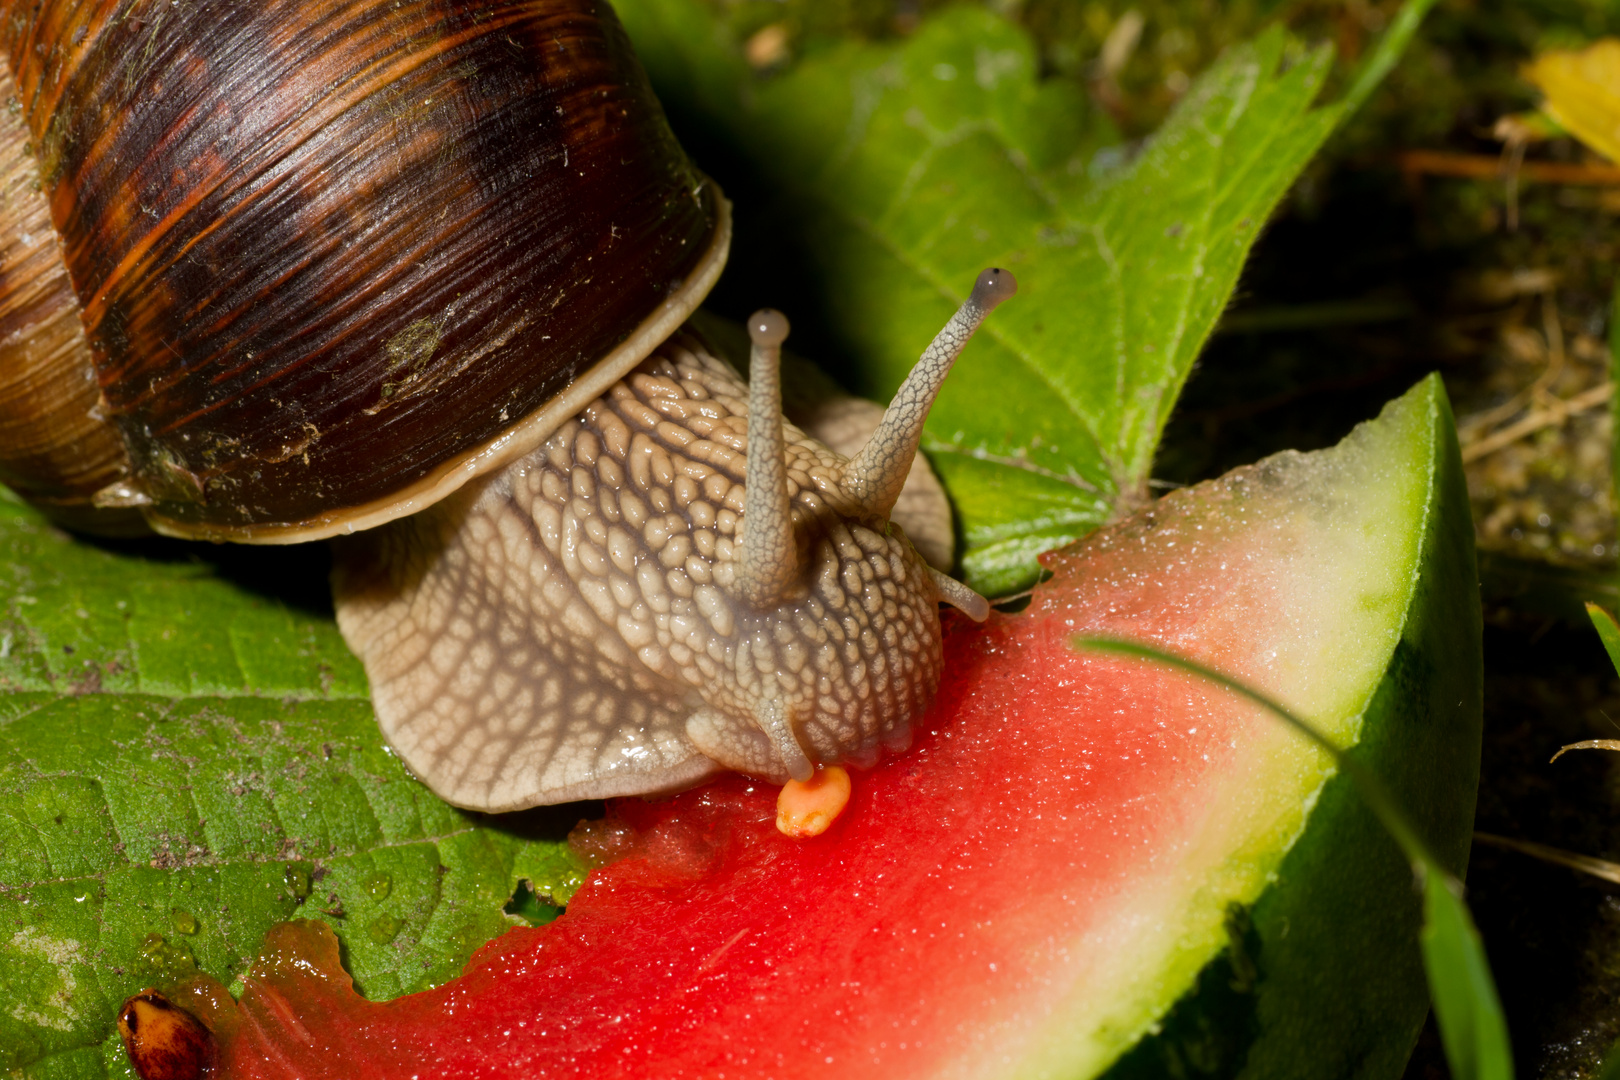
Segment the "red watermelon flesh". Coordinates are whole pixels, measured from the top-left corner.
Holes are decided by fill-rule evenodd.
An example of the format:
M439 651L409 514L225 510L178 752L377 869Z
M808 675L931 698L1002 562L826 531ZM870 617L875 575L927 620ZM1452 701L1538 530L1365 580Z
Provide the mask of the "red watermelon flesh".
M1352 744L1409 616L1436 513L1436 389L1417 389L1331 452L1281 456L1165 499L1148 511L1044 560L1052 574L1024 613L948 623L944 683L910 750L855 778L852 802L826 835L795 842L774 829L776 789L735 776L664 801L612 803L609 820L633 836L630 856L595 872L554 924L513 930L485 946L451 984L382 1004L355 994L324 924L295 922L275 929L237 1007L215 1016L223 1074L242 1077L827 1077L1097 1075L1152 1030L1226 945L1229 905L1255 903L1301 834L1332 767L1319 750L1224 692L1144 663L1080 654L1069 643L1076 631L1105 631L1159 643L1255 683L1312 717L1337 741Z

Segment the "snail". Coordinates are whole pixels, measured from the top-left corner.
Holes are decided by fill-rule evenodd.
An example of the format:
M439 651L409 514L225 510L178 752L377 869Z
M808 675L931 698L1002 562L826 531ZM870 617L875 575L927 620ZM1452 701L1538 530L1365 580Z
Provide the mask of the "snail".
M984 315L1016 288L1010 272L989 269L916 366L866 444L846 458L781 417L781 314L755 315L747 386L686 321L724 268L731 209L677 146L610 7L590 0L327 0L47 3L9 6L0 25L0 65L14 88L0 125L0 479L67 527L116 535L146 528L180 538L279 544L336 537L334 591L340 629L366 666L381 727L408 767L451 803L487 811L685 787L722 768L782 781L900 746L939 681L941 600L984 619L987 601L928 564L891 518L940 382Z

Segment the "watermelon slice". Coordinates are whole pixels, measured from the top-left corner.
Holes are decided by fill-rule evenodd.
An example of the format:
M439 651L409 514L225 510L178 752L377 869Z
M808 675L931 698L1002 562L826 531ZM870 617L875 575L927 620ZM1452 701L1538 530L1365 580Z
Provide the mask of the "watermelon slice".
M1481 663L1472 533L1449 409L1432 377L1330 451L1281 455L1170 497L1046 561L1053 574L1024 613L949 626L945 683L911 750L856 778L852 804L824 836L793 842L774 828L774 789L736 776L662 802L619 801L609 812L631 855L595 872L561 918L546 927L513 930L482 948L461 977L437 989L381 1004L359 998L341 967L337 941L322 923L288 923L273 931L238 1003L202 993L192 1001L220 1037L220 1072L239 1077L789 1077L1398 1076L1428 1007L1417 937L1421 910L1410 867L1325 756L1272 718L1203 683L1143 662L1075 653L1071 635L1094 629L1156 642L1254 683L1308 717L1384 779L1441 857L1460 872L1468 846L1479 758Z

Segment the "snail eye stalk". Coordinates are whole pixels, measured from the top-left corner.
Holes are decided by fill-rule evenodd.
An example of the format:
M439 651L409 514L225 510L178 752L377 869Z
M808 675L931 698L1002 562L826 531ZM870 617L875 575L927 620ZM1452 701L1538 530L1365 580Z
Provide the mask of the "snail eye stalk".
M1016 278L1007 270L991 267L979 274L971 294L930 344L895 395L876 433L848 464L839 484L845 493L876 519L887 519L897 501L919 446L924 421L945 379L966 344L989 312L1017 291Z
M747 424L747 454L741 552L735 581L741 598L759 611L774 607L789 594L800 575L797 541L794 532L787 485L786 451L781 408L780 371L781 344L789 332L789 322L778 310L762 309L749 318L748 328L752 342L750 362L750 391Z

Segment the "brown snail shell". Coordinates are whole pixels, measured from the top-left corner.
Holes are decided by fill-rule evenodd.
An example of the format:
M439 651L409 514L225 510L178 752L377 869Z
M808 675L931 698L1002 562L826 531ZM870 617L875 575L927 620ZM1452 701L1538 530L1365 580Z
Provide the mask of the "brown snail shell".
M10 89L0 122L0 185L0 479L68 524L120 532L136 509L158 532L200 538L282 543L354 531L409 513L529 449L644 357L696 307L723 265L730 228L725 200L684 158L608 4L589 0L347 2L306 0L46 3L10 5L0 26L0 58Z

